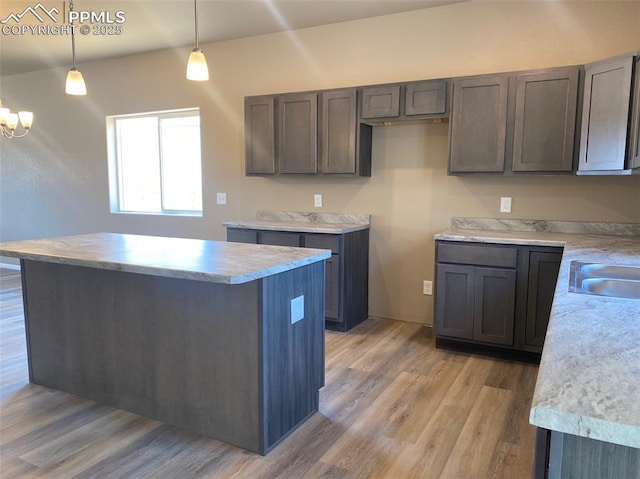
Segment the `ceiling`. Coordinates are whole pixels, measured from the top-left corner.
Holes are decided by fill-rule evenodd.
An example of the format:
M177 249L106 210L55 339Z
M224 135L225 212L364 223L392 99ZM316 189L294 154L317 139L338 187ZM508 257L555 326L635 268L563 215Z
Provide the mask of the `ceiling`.
M397 13L460 2L466 0L198 0L200 44L208 43ZM91 33L76 35L77 64L138 53L176 47L189 47L194 45L194 6L192 0L74 0L75 12L107 12L111 21L118 19L117 11L125 21L120 24L103 22L78 24L77 28L87 24ZM25 1L0 0L0 17L2 32L0 39L0 77L56 67L71 66L71 40L68 34L54 34L64 23L65 13L69 8L69 2L40 0ZM31 29L43 29L44 34L33 34ZM107 35L107 30L116 33L119 25L122 33ZM106 30L95 33L94 27ZM34 11L40 15L42 22L34 15ZM48 18L44 10L52 14Z

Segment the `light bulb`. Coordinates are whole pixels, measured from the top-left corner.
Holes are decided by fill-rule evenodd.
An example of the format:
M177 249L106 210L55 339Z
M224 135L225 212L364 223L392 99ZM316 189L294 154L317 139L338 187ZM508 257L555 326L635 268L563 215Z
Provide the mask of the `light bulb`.
M18 114L14 113L9 113L6 120L6 124L8 129L13 130L17 127L18 121Z
M86 86L81 72L75 68L71 68L68 73L65 88L65 92L70 95L86 95L87 93Z
M190 54L188 61L186 75L187 79L195 81L205 81L209 80L209 73L207 63L203 52L198 48L194 48Z
M33 113L28 111L22 111L18 112L19 119L22 125L25 129L29 129L31 126L33 122Z

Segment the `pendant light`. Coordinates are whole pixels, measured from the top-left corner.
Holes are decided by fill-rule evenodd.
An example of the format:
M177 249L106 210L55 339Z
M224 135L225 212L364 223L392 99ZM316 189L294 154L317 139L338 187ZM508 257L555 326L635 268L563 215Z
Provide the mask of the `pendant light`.
M69 71L66 79L65 92L70 95L86 95L87 93L86 86L81 72L76 67L75 40L73 21L71 19L71 30L72 52L72 67ZM70 0L69 7L69 13L71 18L71 12L73 12L73 0Z
M195 46L191 52L188 60L186 76L188 80L199 81L205 81L209 80L209 72L205 57L199 46L198 29L198 19L197 0L194 0L195 31Z

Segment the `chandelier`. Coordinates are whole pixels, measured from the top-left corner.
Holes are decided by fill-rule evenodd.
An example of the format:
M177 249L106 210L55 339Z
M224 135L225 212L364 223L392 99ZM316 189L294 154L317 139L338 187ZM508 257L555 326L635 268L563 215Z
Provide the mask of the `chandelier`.
M9 138L20 138L27 135L33 123L33 113L29 111L21 111L17 113L11 112L9 108L2 107L2 103L0 99L0 135ZM19 123L21 124L24 131L22 134L16 134L16 129Z

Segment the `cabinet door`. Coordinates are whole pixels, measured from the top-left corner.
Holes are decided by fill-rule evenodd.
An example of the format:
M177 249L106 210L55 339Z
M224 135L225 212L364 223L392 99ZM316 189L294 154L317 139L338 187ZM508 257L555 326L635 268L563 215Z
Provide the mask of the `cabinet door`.
M301 238L300 234L295 233L268 231L264 231L259 233L259 243L264 244L282 246L286 246L299 247L301 244Z
M339 256L333 254L325 263L325 284L326 282L325 291L326 296L325 301L325 316L330 319L341 322L345 319L339 315L340 287L340 275Z
M435 331L437 336L467 339L473 339L475 267L458 265L442 264L437 264L436 275L436 288Z
M446 114L447 80L435 80L433 81L417 82L407 83L405 93L405 113L407 116L416 115L429 115Z
M317 173L317 93L306 94L293 94L283 95L278 98L278 164L280 173Z
M357 121L356 94L356 89L340 90L322 94L321 125L321 152L320 169L321 173L356 174L356 125Z
M232 242L249 243L254 244L258 243L258 232L254 230L234 228L227 228L227 241Z
M475 296L473 330L473 339L490 343L509 346L513 345L514 337L516 271L492 268L476 268L475 275Z
M274 114L275 96L263 96L261 97L251 97L245 98L245 171L247 175L252 174L271 174L275 173L275 142L274 130L275 118Z
M577 66L557 71L523 74L517 76L513 155L512 171L547 172L565 171L570 172L573 168L573 152L579 72Z
M579 164L579 171L624 170L625 161L633 60L633 56L625 56L598 62L586 66Z
M450 128L450 146L449 173L458 173L503 172L504 166L506 130L508 78L505 74L499 76L466 78L453 81L452 106Z
M525 345L542 348L550 315L556 285L562 256L560 253L549 253L532 251L529 255L527 305L525 327Z
M362 111L361 116L363 119L378 118L396 118L399 114L400 85L392 86L368 87L362 89Z
M633 92L633 99L632 116L629 143L629 168L640 168L640 55L637 55L635 62L635 78Z

